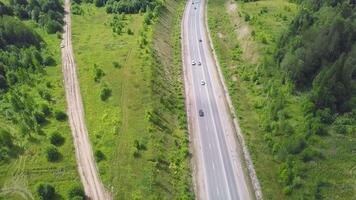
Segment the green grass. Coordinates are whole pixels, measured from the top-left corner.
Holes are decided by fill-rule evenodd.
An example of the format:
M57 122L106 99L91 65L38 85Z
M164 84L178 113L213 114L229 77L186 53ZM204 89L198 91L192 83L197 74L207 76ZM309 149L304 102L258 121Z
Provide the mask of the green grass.
M307 94L293 94L293 86L286 80L284 85L281 77L283 72L274 66L268 64L264 59L272 60L280 35L287 29L297 10L297 6L284 0L269 0L246 3L237 2L238 10L229 15L226 10L225 0L211 0L209 4L208 14L209 18L209 26L212 32L213 40L224 75L247 143L262 187L263 194L265 199L316 199L318 194L325 199L354 199L356 195L355 180L355 161L354 149L356 142L354 135L342 135L334 133L332 126L327 127L329 134L323 137L312 136L308 140L308 146L312 147L321 152L325 158L310 162L299 162L295 167L302 175L301 187L294 189L291 195L286 194L283 184L279 182L279 167L281 163L279 155L272 152L273 148L268 146L269 142L265 138L273 133L265 130L267 123L275 128L278 122L271 122L266 118L270 113L270 102L276 100L271 96L273 90L278 91L286 102L283 110L288 116L287 120L297 133L305 131L305 125L306 117L302 108L307 99ZM251 35L252 46L257 48L258 58L257 63L244 58L244 54L250 50L240 45L247 41L240 41L235 31L236 20L243 25L248 25ZM274 145L288 140L286 135L277 137L272 135ZM234 59L234 49L240 49L243 53ZM301 159L298 154L296 159Z
M72 22L73 26L72 30L74 51L77 65L82 97L84 102L86 122L94 151L99 150L105 154L106 159L98 162L101 178L108 189L116 199L131 199L135 198L142 199L171 199L177 197L177 188L179 181L171 175L173 170L166 168L160 169L158 155L164 160L171 160L175 140L181 142L184 138L177 138L184 133L176 124L176 114L169 116L166 110L161 111L160 120L165 121L174 134L170 135L158 130L149 120L148 113L157 110L155 105L161 105L152 92L152 84L155 80L153 73L155 62L152 57L150 47L140 48L139 42L140 32L144 32L150 42L152 37L152 27L143 28L143 15L135 14L127 16L127 27L133 31L134 35L123 34L115 35L109 25L113 16L106 13L104 8L98 8L88 4L80 5L84 11L84 15L72 15ZM111 97L105 101L101 100L99 95L103 82L113 91ZM94 81L93 67L95 63L106 74L101 78L100 83ZM147 150L139 150L137 159L134 157L135 147L135 141L145 144ZM115 68L112 62L118 62L122 67ZM183 173L188 174L188 169Z
M44 135L34 135L30 142L26 137L21 137L16 125L9 122L4 119L0 119L0 126L11 131L19 145L24 151L20 153L18 158L12 159L10 163L0 165L0 188L5 189L9 189L13 192L6 193L0 191L0 199L25 199L20 197L23 195L37 199L36 185L39 183L49 183L53 185L59 195L58 197L66 199L69 188L73 185L81 185L80 180L76 164L71 132L67 121L63 122L59 122L51 116L48 123L43 128ZM48 35L43 29L35 28L44 40L47 45L47 52L51 54L56 61L56 66L46 68L46 75L44 78L44 82L51 82L52 86L50 93L55 101L54 105L51 109L66 111L66 106L61 67L61 60L59 44L60 42L56 35ZM46 147L50 144L48 136L55 131L59 131L65 139L64 145L58 148L63 157L60 162L52 163L48 162L46 158L45 151ZM27 22L30 26L36 26L30 22Z

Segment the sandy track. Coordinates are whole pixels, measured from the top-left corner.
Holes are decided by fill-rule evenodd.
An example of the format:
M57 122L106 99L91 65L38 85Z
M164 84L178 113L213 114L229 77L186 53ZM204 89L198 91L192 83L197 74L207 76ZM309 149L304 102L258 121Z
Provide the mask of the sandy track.
M70 6L70 0L65 0L65 10L66 14L64 19L65 23L62 44L65 46L62 49L62 69L64 77L64 81L68 108L67 112L74 142L75 150L78 169L85 192L88 199L99 200L107 200L111 199L110 194L105 189L98 175L98 171L93 156L91 145L89 139L87 129L85 123L84 112L76 70L71 40L71 29Z

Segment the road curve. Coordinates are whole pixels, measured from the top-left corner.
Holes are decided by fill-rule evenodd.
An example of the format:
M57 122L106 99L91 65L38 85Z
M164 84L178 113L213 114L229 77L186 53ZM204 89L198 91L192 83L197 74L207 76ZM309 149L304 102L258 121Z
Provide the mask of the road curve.
M84 118L84 111L81 98L79 84L77 77L76 68L72 46L71 37L71 28L70 5L70 0L65 0L65 10L63 39L61 44L62 50L62 69L64 77L64 81L68 108L67 112L72 133L75 149L77 163L80 176L85 192L87 199L98 200L107 200L111 199L110 195L105 189L98 175L96 164L93 155Z
M225 94L218 75L217 68L209 47L208 38L205 25L205 0L188 0L182 22L182 48L186 99L186 103L190 135L193 149L195 178L197 194L198 199L225 200L246 200L253 199L254 197L251 187L250 179L246 175L247 171L242 163L243 162L241 148L238 142L232 120L231 113L226 102ZM199 116L199 110L204 111L204 116Z

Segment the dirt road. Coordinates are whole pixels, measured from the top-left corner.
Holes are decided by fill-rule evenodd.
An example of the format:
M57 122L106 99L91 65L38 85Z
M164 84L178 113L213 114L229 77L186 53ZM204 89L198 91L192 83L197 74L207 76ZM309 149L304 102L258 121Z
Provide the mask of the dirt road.
M74 144L78 169L85 192L88 199L99 200L107 200L111 199L110 195L105 189L98 175L98 171L93 156L91 145L89 139L87 129L85 123L84 112L78 79L77 78L76 68L71 40L71 29L70 6L70 0L65 0L65 12L66 12L64 20L65 21L62 45L62 69L64 76L64 81L66 93L66 97L68 108L67 112L73 137Z

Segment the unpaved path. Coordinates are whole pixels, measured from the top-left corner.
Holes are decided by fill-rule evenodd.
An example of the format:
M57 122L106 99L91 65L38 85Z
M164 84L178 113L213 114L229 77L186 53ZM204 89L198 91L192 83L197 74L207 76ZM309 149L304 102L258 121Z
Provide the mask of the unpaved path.
M105 189L98 175L98 171L96 165L93 155L84 118L84 112L80 92L79 83L77 77L73 51L71 40L71 28L70 5L70 0L65 0L65 17L64 19L65 23L62 44L65 46L62 49L62 69L64 76L64 80L68 110L68 115L74 143L78 169L85 192L88 199L99 200L106 200L111 199L110 195Z

